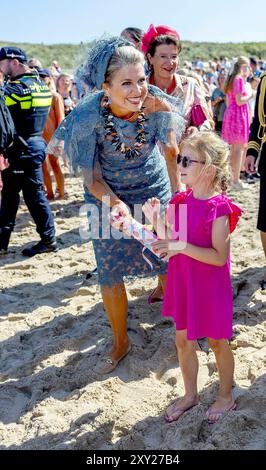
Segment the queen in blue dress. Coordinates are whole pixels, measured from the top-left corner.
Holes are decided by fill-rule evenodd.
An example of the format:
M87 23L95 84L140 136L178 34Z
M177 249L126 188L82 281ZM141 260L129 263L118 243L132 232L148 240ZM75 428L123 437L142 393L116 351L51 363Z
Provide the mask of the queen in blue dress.
M129 351L131 346L127 333L127 323L128 303L123 278L127 276L150 276L155 273L159 275L158 289L152 294L156 296L164 287L167 265L149 252L149 256L153 266L153 272L143 258L141 244L135 240L121 237L117 229L106 230L109 223L106 214L109 205L112 214L132 215L136 206L141 207L149 197L158 197L166 207L171 197L178 189L176 156L178 152L177 144L184 130L185 122L182 116L182 103L166 95L160 90L146 83L143 54L122 38L113 38L99 41L91 51L84 67L83 79L94 91L83 99L61 125L52 141L53 151L58 144L58 140L64 140L64 149L69 158L74 171L81 169L84 179L85 200L88 205L88 215L92 226L91 236L97 264L98 274L103 302L113 333L113 345L98 372L109 373Z

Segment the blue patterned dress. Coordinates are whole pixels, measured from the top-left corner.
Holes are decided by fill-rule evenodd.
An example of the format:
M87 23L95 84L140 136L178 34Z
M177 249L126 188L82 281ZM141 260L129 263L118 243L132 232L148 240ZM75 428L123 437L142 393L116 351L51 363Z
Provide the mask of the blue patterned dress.
M175 130L179 139L184 129L184 121L178 112L155 112L148 115L145 122L146 142L142 147L140 156L128 161L120 151L116 151L114 146L106 137L101 105L103 93L97 92L83 100L66 119L56 133L56 138L65 140L65 150L70 159L74 172L78 167L92 173L96 168L100 169L102 177L114 192L131 210L134 217L133 206L137 204L142 205L151 197L156 197L160 199L163 206L167 206L171 197L170 184L165 159L159 151L158 142L167 144L169 131ZM107 216L102 214L102 203L89 192L85 185L85 203L92 204L98 208L99 218L94 209L87 212L93 229L99 229L99 238L92 236L92 240L98 269L99 283L110 287L116 284L122 284L124 276L150 276L156 274L166 274L167 266L165 262L159 260L147 249L144 254L150 259L153 265L153 271L143 258L142 253L142 246L137 240L125 238L117 239L121 234L117 230L111 229L111 239L106 239L101 225L107 222ZM129 147L133 147L137 129L137 123L124 120L114 117L115 126L123 136L123 140ZM154 87L149 87L149 93L154 94L165 95Z

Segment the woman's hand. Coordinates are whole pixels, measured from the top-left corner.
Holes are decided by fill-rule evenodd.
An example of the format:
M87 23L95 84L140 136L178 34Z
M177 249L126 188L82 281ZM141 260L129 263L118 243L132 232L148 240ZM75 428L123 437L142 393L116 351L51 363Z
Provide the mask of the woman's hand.
M9 163L8 161L3 154L0 154L0 171L2 171L9 167Z
M142 210L148 220L154 225L157 220L157 219L160 214L160 200L157 198L153 197L153 198L148 199L145 203L142 208Z
M123 201L119 200L113 204L111 212L112 215L120 215L124 217L131 217L131 213L129 208Z
M256 170L255 157L251 155L247 155L246 157L245 164L245 170L250 174L252 174L256 172Z
M120 216L121 217L126 218L131 218L131 214L130 210L127 205L123 202L119 200L112 206L112 209L110 215L110 219L111 225L118 229L119 230L123 230L123 222L119 221Z

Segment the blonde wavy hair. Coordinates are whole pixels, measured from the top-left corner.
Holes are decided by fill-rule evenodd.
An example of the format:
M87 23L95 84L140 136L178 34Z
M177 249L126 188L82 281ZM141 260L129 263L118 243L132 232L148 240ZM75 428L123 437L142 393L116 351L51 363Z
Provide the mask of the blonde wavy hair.
M231 174L229 160L230 149L228 144L221 139L215 132L207 130L205 131L197 131L192 134L183 140L180 145L180 151L185 146L194 151L205 164L203 168L203 172L207 170L211 165L215 167L215 174L212 183L214 190L220 192L220 191L225 192L231 179Z

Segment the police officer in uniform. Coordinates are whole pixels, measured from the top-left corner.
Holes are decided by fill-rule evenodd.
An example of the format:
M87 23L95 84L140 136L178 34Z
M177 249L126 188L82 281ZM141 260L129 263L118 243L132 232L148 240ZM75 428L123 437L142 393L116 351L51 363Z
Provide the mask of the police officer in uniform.
M260 175L260 191L259 208L257 228L260 230L262 245L266 257L266 72L261 76L261 80L257 92L254 117L251 125L246 159L246 171L252 174L256 173L256 166L258 166L258 172ZM266 268L265 270L264 277L261 283L261 287L264 291L266 288Z
M22 251L24 256L33 256L39 253L57 251L53 217L43 189L42 163L45 158L46 143L42 137L43 130L51 103L51 94L49 88L39 79L37 71L33 71L26 65L27 59L25 52L21 48L11 47L2 47L0 51L0 69L9 80L4 88L4 98L12 116L17 134L13 145L6 153L10 166L2 172L3 187L0 214L0 251L4 254L7 250L12 230L13 231L20 198L19 193L22 191L25 202L34 221L41 240L35 245Z

